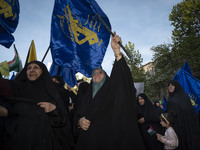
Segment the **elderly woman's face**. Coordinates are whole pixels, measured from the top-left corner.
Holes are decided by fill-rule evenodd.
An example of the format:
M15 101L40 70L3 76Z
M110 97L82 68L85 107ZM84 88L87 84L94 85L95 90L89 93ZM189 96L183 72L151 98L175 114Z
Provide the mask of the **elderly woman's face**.
M31 81L33 81L37 79L42 73L43 72L39 65L38 65L34 63L33 63L29 65L28 64L27 70L26 74L27 72L27 78Z
M101 69L97 69L93 72L92 77L93 82L97 83L101 81L104 77L104 73Z
M168 87L168 89L170 93L174 92L175 88L175 86L170 83Z

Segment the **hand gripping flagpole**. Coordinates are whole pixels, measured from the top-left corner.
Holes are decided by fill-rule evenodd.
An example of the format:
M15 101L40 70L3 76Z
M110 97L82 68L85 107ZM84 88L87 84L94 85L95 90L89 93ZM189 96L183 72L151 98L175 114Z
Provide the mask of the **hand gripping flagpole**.
M103 20L98 14L96 14L99 19L101 22L112 36L114 37L114 34ZM124 51L129 58L130 60L131 56L130 54L122 44L123 43L118 42L118 43L120 46Z

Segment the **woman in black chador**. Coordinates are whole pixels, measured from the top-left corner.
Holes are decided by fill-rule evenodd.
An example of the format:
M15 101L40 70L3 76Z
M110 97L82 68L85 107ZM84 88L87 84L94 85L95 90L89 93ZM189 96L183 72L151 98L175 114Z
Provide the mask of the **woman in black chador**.
M92 76L92 82L89 87L87 91L84 95L80 101L74 116L74 128L78 134L77 145L76 149L79 150L144 150L144 145L140 134L138 129L137 118L136 101L135 90L132 79L130 71L120 51L120 47L117 42L121 42L121 38L116 35L112 38L111 45L113 50L116 58L112 71L110 79L103 70L99 68L94 70Z
M62 134L61 130L65 127L65 129L70 129L70 123L67 114L60 96L55 87L46 67L43 63L37 61L33 61L28 64L25 67L19 74L14 81L10 81L5 79L0 78L0 95L6 97L11 107L10 111L8 111L7 121L5 135L5 145L4 150L55 150L72 149L73 142L70 136ZM60 137L65 138L65 140L68 145L61 145Z
M64 81L61 76L57 75L53 75L55 76L52 76L52 80L55 84L55 85L57 88L63 100L64 106L65 104L66 109L70 114L71 112L69 111L69 107L73 102L74 104L77 100L76 101L77 97L76 95L72 90L68 89L65 89L64 84L65 84ZM69 118L72 118L71 113L70 115L71 117Z
M198 120L193 107L190 100L189 96L187 94L181 86L178 81L174 80L173 80L169 82L168 87L169 95L167 105L167 112L173 111L176 113L177 117L175 124L176 124L177 128L175 128L175 130L177 134L179 140L179 144L178 149L181 150L200 150L200 129L198 125Z
M151 135L152 134L147 131L150 129L151 126L155 131L155 132L159 133L163 135L164 135L164 128L160 125L160 121L159 116L160 118L160 113L155 105L151 103L147 96L143 93L142 93L137 96L138 108L138 118L139 128L146 148L146 150L163 150L164 145L160 142L158 141L156 136L155 134Z

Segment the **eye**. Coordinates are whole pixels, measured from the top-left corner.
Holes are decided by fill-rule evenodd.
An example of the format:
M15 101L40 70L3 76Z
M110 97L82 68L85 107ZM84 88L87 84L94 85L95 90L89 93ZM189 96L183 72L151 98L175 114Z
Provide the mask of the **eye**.
M39 67L38 66L34 66L34 69L39 69Z
M27 70L29 70L33 67L29 66L28 65Z

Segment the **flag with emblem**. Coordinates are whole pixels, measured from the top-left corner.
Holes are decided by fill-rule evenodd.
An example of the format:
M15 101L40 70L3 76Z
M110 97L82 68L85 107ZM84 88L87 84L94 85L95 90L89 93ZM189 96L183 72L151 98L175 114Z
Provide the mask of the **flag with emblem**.
M76 72L80 72L86 76L91 78L91 74L94 68L100 67L104 57L110 38L110 34L103 24L101 22L97 16L97 14L102 18L109 28L111 28L109 21L105 13L101 9L98 5L95 0L55 0L55 3L52 17L51 30L51 39L50 43L53 62L58 65L68 67L66 68L72 69Z
M173 80L177 80L183 88L190 98L190 100L193 106L196 113L197 114L200 108L200 80L199 80L193 76L189 65L187 61L185 63L175 75L173 79Z
M0 44L6 47L6 48L10 48L10 47L14 41L14 38L12 34L15 30L18 24L19 16L19 12L20 12L19 8L19 4L18 0L0 0Z

